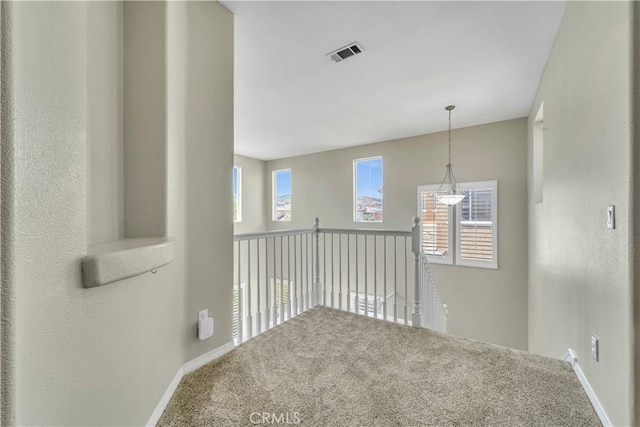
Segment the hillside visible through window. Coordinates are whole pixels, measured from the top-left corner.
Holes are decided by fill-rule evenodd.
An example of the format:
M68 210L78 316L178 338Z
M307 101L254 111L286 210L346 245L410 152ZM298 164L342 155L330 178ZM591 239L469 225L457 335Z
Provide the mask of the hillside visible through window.
M354 160L354 187L355 195L354 218L355 222L383 222L383 161L382 157L376 157L374 158Z
M291 221L291 169L285 169L283 170L278 170L273 172L273 207L274 205L273 214L273 221Z

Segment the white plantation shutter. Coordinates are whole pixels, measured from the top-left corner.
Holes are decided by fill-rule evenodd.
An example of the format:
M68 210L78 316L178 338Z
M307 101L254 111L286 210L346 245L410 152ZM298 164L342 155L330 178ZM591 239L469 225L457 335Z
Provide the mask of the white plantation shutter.
M436 197L439 185L423 185L418 187L418 204L419 214L421 221L421 238L422 250L427 254L429 263L453 264L451 245L452 229L451 212L448 206L437 201Z
M282 286L283 305L284 310L285 318L288 318L290 298L289 292L290 282L276 277L274 284L274 280L272 277L271 282L271 305L275 305L276 315L279 322L280 320L281 285Z
M376 312L380 316L382 316L384 312L384 296L375 296L372 294L364 294L353 291L349 293L351 302L350 311L368 315L373 317ZM356 305L356 299L357 301L357 308Z
M232 337L235 343L238 344L239 334L240 321L239 316L239 306L241 299L240 292L237 284L234 284L233 291L233 301L232 312L233 316L232 329ZM242 290L244 290L244 282L241 285Z
M457 211L456 238L457 243L456 252L456 264L466 266L492 268L497 269L497 181L483 181L485 182L461 183L460 185L467 196L461 203L456 206Z

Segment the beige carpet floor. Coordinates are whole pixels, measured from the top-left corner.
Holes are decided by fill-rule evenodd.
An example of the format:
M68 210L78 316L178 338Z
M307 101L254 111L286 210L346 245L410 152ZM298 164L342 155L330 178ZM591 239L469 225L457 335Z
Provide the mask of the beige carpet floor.
M334 426L494 426L600 426L598 418L568 363L502 347L438 333L433 331L408 327L327 308L315 308L239 346L227 355L184 377L157 425L164 426L244 426L267 425Z

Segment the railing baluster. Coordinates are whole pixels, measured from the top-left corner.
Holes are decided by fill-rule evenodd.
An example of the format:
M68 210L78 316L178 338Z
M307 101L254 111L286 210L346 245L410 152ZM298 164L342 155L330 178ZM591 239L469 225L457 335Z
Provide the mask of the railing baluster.
M351 235L347 234L347 311L351 312L351 292L350 271L351 264L350 259L350 236Z
M284 259L283 252L283 236L280 236L280 296L279 313L280 323L284 322L285 318L284 317L285 313L284 306L284 270L283 257Z
M307 239L308 251L307 257L308 266L307 264L308 272L307 271L308 277L307 302L307 308L309 309L312 307L313 289L313 235L308 235Z
M334 254L335 250L334 241L334 235L335 234L331 233L331 305L332 309L334 307L335 291L334 292L335 287L334 280L335 282L334 265Z
M296 234L294 237L294 251L293 249L294 255L294 287L293 302L292 302L294 309L294 316L298 315L299 311L298 312L298 307L297 290L298 286L297 263L297 259L298 255L297 250L297 240L298 236Z
M306 265L306 234L300 235L300 247L301 261L300 265L301 275L301 293L300 297L301 301L301 312L304 312L306 309L305 303L306 299L305 296L305 292L307 280L307 276L305 267Z
M404 240L404 256L405 260L404 265L404 277L405 281L404 292L404 322L406 326L408 323L408 309L407 311L408 287L407 265L409 261L407 254L407 238L405 235Z
M319 244L320 234L319 230L320 226L320 220L317 216L314 220L315 251L312 250L313 262L314 270L314 279L312 293L312 305L315 306L320 304L321 291L320 286L320 251ZM326 271L325 273L325 279L326 277Z
M270 296L271 298L269 275L268 254L269 250L268 245L268 238L265 238L265 300L265 330L270 329L271 325L271 309Z
M368 281L368 254L367 256L368 250L368 235L365 234L364 239L364 251L365 249L364 256L364 287L365 293L364 291L365 311L365 316L369 316L369 304Z
M291 300L292 296L291 285L292 281L291 280L291 262L290 239L291 236L287 236L287 294L287 302L286 300L288 318L291 319L291 314L292 312L291 307L292 303Z
M397 274L397 236L394 236L394 305L393 303L394 309L394 322L398 323L397 322L397 279L398 281Z
M354 313L360 313L359 306L359 301L360 303L359 294L359 267L358 246L358 234L355 237L355 281L356 279L355 288L355 307Z
M378 300L377 277L377 240L378 240L376 235L374 235L374 255L373 259L374 263L374 281L373 304L373 314L376 319L378 316Z
M342 284L342 233L340 233L339 236L339 298L338 307L341 311L343 309L343 305Z
M237 293L238 305L238 341L239 343L243 342L243 298L241 276L241 242L238 242L238 289Z
M252 325L253 326L252 308L251 299L252 301L251 286L251 242L250 238L247 242L247 339L252 339L253 333Z
M260 247L261 239L257 239L257 252L256 256L257 266L257 272L256 276L257 282L257 315L256 313L257 319L257 326L256 324L257 333L259 334L263 332L262 327L261 299L260 272Z
M326 306L326 298L327 276L327 267L326 244L326 236L324 233L323 236L323 283L322 300L321 304Z
M273 288L272 295L273 293L272 314L272 325L275 327L277 324L278 313L276 308L277 304L277 299L276 295L277 289L276 285L277 275L277 260L276 241L276 237L274 237L273 242L273 278L272 282L273 284Z
M386 321L387 319L387 237L383 235L384 247L384 292L383 299L384 297L383 304L383 317Z
M414 223L412 227L411 238L412 251L414 260L414 300L412 316L412 327L421 327L422 316L421 315L421 303L420 288L421 280L420 276L421 272L420 267L420 258L421 254L420 241L420 218L416 216L414 219Z

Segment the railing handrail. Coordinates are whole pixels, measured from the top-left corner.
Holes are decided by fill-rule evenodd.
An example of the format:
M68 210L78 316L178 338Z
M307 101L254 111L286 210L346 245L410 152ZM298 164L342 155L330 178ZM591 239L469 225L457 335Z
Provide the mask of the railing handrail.
M316 229L311 228L307 229L296 229L274 230L270 231L249 233L237 234L234 235L234 241L253 240L263 238L286 236L294 235L314 233Z
M318 228L317 232L328 234L340 234L363 235L393 236L406 237L411 237L411 231L379 229L345 228ZM237 234L234 235L234 241L249 240L264 238L303 234L316 232L315 228L310 228L308 229L289 229L260 232Z
M366 229L334 228L319 228L318 231L319 233L332 234L339 234L372 235L395 236L403 236L407 237L411 236L411 231L392 230L378 229Z

